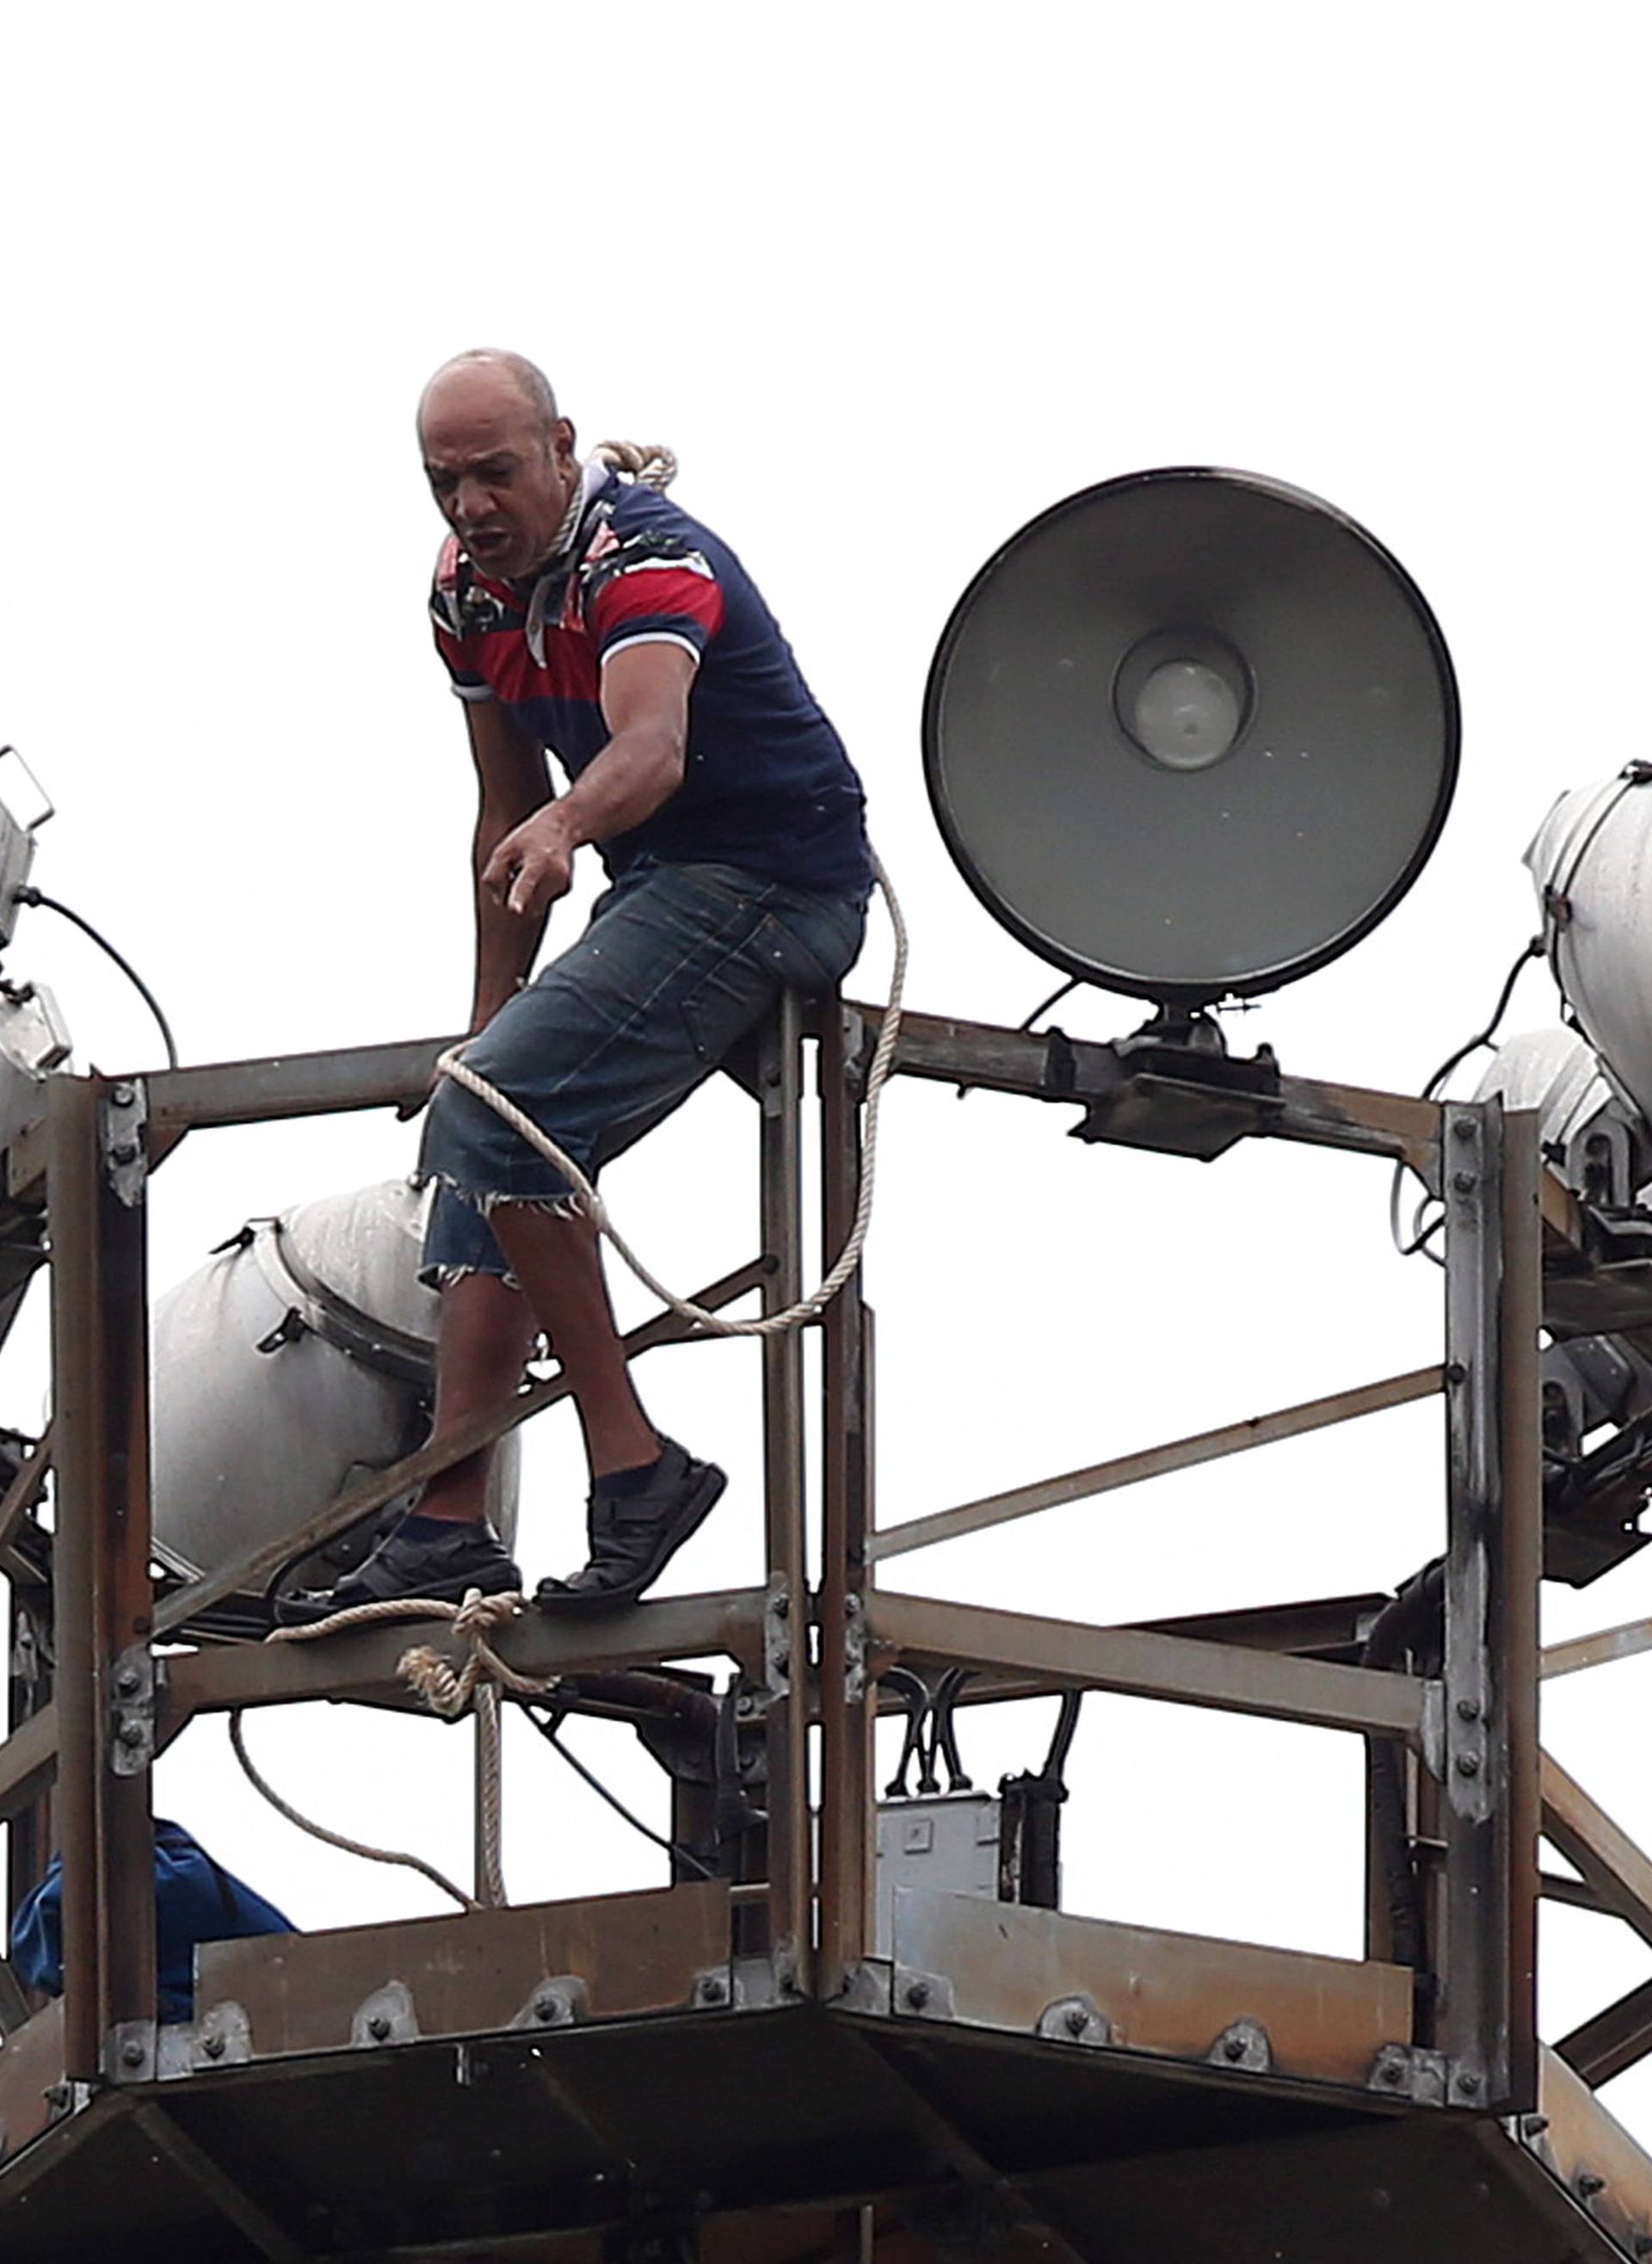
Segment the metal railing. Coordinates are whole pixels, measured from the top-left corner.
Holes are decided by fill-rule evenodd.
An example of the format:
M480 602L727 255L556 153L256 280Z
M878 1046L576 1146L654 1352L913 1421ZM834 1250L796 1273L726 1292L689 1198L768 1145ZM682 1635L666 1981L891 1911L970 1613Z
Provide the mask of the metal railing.
M1199 1067L1133 1066L1125 1049L909 1015L896 1072L1086 1107L1088 1136L1200 1152L1243 1136L1283 1139L1408 1162L1445 1204L1446 1341L1437 1364L886 1527L874 1522L871 1320L856 1277L822 1317L819 1580L808 1581L803 1333L765 1340L760 1358L765 1506L764 1578L748 1588L650 1602L576 1626L528 1615L499 1639L511 1664L532 1674L604 1672L724 1655L760 1694L767 1754L766 1951L779 1996L852 2002L873 1959L873 1737L880 1675L898 1660L925 1674L971 1667L970 1702L1086 1687L1333 1728L1397 1744L1408 1757L1414 1839L1432 1847L1419 2025L1402 2045L1451 2104L1482 2111L1530 2106L1538 2087L1534 1982L1540 1818L1583 1875L1594 1907L1619 1911L1652 1940L1652 1873L1538 1749L1536 1600L1542 1535L1537 1361L1542 1230L1562 1240L1576 1222L1561 1193L1540 1185L1534 1122L1487 1102L1438 1104L1288 1078L1237 1099ZM442 1041L169 1071L143 1078L54 1078L44 1131L12 1154L13 1186L43 1196L51 1217L54 1411L51 1431L0 1502L0 1563L22 1578L13 1544L53 1474L56 1665L49 1704L18 1701L0 1759L0 1813L11 1822L13 1892L56 1839L63 1861L62 2076L70 2084L145 2080L156 2069L149 1775L154 1759L198 1714L309 1697L391 1701L406 1626L280 1647L187 1644L192 1621L565 1394L556 1378L527 1390L505 1411L352 1488L280 1542L156 1597L149 1548L146 1179L185 1135L214 1126L394 1105L424 1089ZM1437 1675L1410 1675L1319 1658L1294 1607L1137 1629L1097 1626L902 1594L877 1585L877 1571L917 1547L1434 1394L1442 1398L1446 1440L1443 1661ZM716 1307L756 1290L777 1311L801 1291L805 1045L817 1052L822 1246L840 1245L858 1191L860 1084L876 1010L788 997L764 1037L759 1070L759 1251L698 1294ZM1609 2010L1567 2056L1609 2073L1652 2044L1652 1988ZM633 1354L695 1333L665 1314L627 1339ZM1388 1952L1373 1896L1369 1952Z

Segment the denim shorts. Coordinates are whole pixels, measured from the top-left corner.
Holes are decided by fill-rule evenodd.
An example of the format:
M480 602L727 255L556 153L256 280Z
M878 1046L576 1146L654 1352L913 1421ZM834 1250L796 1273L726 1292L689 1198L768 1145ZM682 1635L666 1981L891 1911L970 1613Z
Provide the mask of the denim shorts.
M865 905L851 898L808 892L731 866L647 864L627 872L598 902L582 938L510 1000L463 1049L463 1058L536 1121L591 1177L676 1108L764 1018L786 986L814 993L830 990L854 962L864 935ZM510 1273L486 1215L502 1200L558 1208L575 1202L569 1181L487 1106L448 1078L441 1080L428 1110L418 1174L437 1186L424 1245L423 1279L440 1285L466 1272Z

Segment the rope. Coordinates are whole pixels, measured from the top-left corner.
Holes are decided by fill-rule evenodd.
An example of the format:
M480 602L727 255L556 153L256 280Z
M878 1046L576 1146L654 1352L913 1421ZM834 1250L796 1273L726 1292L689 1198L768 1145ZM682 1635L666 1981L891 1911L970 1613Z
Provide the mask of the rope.
M416 1869L467 1911L475 1911L482 1906L435 1867L412 1854L383 1849L350 1839L308 1818L285 1800L259 1772L245 1749L242 1709L237 1709L229 1715L229 1735L233 1751L250 1781L279 1814L305 1832L342 1851L372 1861Z
M899 1038L909 949L908 933L900 904L885 870L874 855L874 868L895 933L895 961L889 996L867 1078L864 1151L856 1211L847 1237L835 1263L811 1294L782 1311L752 1319L732 1320L675 1294L653 1274L620 1232L591 1179L555 1141L505 1095L461 1060L460 1049L452 1049L438 1060L438 1070L491 1108L541 1156L566 1175L593 1221L634 1275L673 1311L716 1336L766 1338L784 1334L815 1318L839 1292L859 1265L870 1223L874 1190L880 1105Z
M590 453L593 459L605 463L640 483L663 492L674 480L679 468L677 457L670 447L659 443L642 444L611 439L598 443Z
M521 1675L499 1656L488 1638L491 1630L511 1622L525 1607L525 1598L515 1591L489 1595L472 1588L460 1604L438 1599L388 1599L346 1608L308 1626L276 1629L265 1639L272 1643L305 1641L388 1620L446 1618L469 1649L457 1672L449 1659L429 1645L410 1646L397 1663L397 1673L431 1712L453 1721L474 1703L478 1724L478 1805L480 1900L467 1894L422 1858L353 1840L308 1818L277 1793L255 1767L245 1750L239 1709L230 1716L231 1745L253 1786L289 1821L325 1843L370 1860L415 1869L468 1910L504 1905L507 1899L502 1868L502 1764L499 1693L501 1686L525 1698L546 1696L556 1688L559 1678Z

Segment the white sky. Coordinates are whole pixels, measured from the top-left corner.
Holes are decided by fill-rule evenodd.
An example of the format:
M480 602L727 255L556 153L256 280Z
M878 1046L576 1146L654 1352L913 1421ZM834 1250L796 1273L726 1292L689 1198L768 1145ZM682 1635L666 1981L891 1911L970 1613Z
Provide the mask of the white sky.
M757 575L868 780L875 837L914 925L913 1005L1013 1022L1056 978L988 920L949 866L926 809L917 724L924 671L952 601L991 548L1071 489L1152 463L1227 462L1314 489L1367 523L1421 582L1453 647L1466 715L1462 785L1441 847L1405 905L1359 950L1236 1026L1298 1072L1409 1089L1481 1019L1534 918L1519 854L1554 793L1643 752L1644 278L1646 18L1628 6L1351 5L656 7L299 5L9 11L0 37L6 237L0 380L7 514L0 553L0 718L59 803L34 874L134 955L197 1061L429 1034L458 1027L467 1000L469 765L423 616L438 524L417 471L411 407L428 369L466 344L514 345L546 363L583 435L666 439L683 459L677 496L733 541ZM901 1085L889 1104L869 1278L880 1316L882 1515L891 1520L1434 1358L1438 1276L1390 1255L1376 1165L1257 1145L1207 1169L1064 1142L1065 1111ZM892 1585L1100 1620L1391 1586L1432 1550L1441 1528L1438 1411L1421 1407L904 1560ZM1352 1740L1091 1698L1066 1818L1069 1905L1093 1913L1353 1953L1358 1945L1360 1784ZM349 1829L467 1865L466 1738L429 1725L294 1713L253 1721L253 1744L289 1793ZM156 1186L153 1278L164 1287L246 1216L404 1170L413 1136L380 1116L199 1138ZM439 1906L424 1885L314 1848L244 1790L213 1723L167 1759L157 1798L310 1926ZM713 1091L612 1180L633 1238L686 1288L750 1252L747 1104ZM756 1577L755 1354L721 1346L655 1355L644 1375L657 1419L732 1469L731 1499L668 1578L681 1591ZM525 1734L511 1747L509 1871L518 1898L654 1882L657 1861ZM1652 1683L1647 1658L1550 1690L1550 1743L1627 1825L1652 1838L1639 1714ZM84 1056L113 1070L158 1058L144 1010L80 939L34 911L7 966L54 984ZM1546 1912L1545 2028L1555 2036L1646 1968L1626 1929ZM522 1549L530 1578L578 1560L582 1485L570 1418L553 1416L530 1446ZM1652 1610L1646 1558L1586 1596L1547 1596L1550 1636ZM1041 1707L964 1722L977 1781L1040 1756ZM658 1818L658 1780L620 1733L576 1725L575 1740ZM4 1419L32 1426L43 1390L36 1313L8 1348ZM1141 1015L1098 992L1062 1011L1075 1033L1122 1034ZM1619 2113L1652 2129L1652 2077L1613 2087ZM1551 1018L1546 976L1531 974L1513 1024ZM876 996L888 964L881 928L855 983Z

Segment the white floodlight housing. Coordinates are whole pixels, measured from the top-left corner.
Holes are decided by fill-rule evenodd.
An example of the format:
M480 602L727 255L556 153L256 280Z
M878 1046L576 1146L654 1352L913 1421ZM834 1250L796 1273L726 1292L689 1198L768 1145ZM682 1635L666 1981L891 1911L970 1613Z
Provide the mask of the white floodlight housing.
M1525 855L1540 897L1551 964L1563 997L1612 1086L1641 1118L1652 1120L1652 764L1632 762L1610 780L1563 795L1552 808Z
M1454 783L1460 737L1456 687L1445 641L1423 597L1394 557L1351 519L1303 491L1248 474L1187 468L1134 474L1077 493L1028 524L987 562L957 604L931 664L923 721L926 778L943 835L966 880L997 919L1051 963L1090 982L1181 1010L1276 988L1345 951L1392 909L1421 869L1443 825Z
M1475 1100L1499 1096L1506 1111L1536 1111L1540 1147L1567 1185L1591 1202L1616 1208L1627 1208L1652 1174L1652 1130L1632 1103L1613 1089L1588 1041L1573 1031L1557 1027L1521 1033L1503 1041L1475 1090Z

